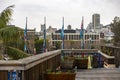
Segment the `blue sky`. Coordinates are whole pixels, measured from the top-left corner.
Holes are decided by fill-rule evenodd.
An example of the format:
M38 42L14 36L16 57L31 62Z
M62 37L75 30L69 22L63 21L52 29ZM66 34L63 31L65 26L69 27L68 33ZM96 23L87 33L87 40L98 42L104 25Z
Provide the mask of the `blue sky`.
M25 26L25 21L26 15L28 18L28 28L32 28L30 29L36 28L38 32L39 30L40 32L40 25L44 23L44 16L48 17L47 18L47 28L51 25L53 27L60 29L62 26L62 18L64 15L65 21L65 28L67 28L67 25L71 24L73 29L78 28L80 28L82 16L84 16L84 28L86 28L88 24L92 21L92 14L97 13L99 13L101 17L101 24L105 25L111 23L115 16L120 16L120 9L119 11L120 5L119 7L120 0L0 0L0 11L1 11L6 7L13 4L15 5L14 12L11 23L12 24L22 28L26 27Z

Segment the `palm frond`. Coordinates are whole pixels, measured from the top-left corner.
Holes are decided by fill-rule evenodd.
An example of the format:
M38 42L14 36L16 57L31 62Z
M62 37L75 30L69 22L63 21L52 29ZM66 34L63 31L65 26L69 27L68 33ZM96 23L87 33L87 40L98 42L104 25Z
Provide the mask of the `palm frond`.
M19 36L19 31L17 27L7 27L0 29L0 39L4 41L5 42L12 41L13 40L17 40L20 35Z
M13 9L14 5L10 5L12 6L9 6L0 13L0 28L4 27L10 22L13 11Z

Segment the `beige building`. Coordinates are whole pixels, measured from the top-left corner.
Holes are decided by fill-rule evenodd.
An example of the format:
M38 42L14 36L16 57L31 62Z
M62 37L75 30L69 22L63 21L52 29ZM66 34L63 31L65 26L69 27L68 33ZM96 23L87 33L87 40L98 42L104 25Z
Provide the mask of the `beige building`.
M28 48L30 53L33 53L34 48L34 44L35 34L35 29L27 29L27 48Z
M77 33L73 31L75 33L64 33L64 45L66 49L72 49L72 48L76 49L80 49L81 47L82 40L80 38L80 33ZM83 39L84 37L83 41L84 39L84 48L88 48L87 49L94 47L93 46L97 48L99 47L101 38L100 39L100 34L98 33L88 32L90 33L84 33ZM62 42L61 38L61 34L59 33L53 33L52 36L52 41L51 41L53 46L55 46L55 43L58 42Z
M45 31L48 33L52 33L58 30L56 29L58 28L52 28L52 26L48 26L50 27Z

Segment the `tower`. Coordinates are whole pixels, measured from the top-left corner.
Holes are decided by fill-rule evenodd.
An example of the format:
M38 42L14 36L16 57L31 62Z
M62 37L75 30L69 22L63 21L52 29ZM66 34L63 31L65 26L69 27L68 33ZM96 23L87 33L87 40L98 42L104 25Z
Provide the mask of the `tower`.
M41 26L41 31L44 32L44 29L45 27L43 23Z
M93 29L95 30L100 28L100 14L93 14L92 17Z

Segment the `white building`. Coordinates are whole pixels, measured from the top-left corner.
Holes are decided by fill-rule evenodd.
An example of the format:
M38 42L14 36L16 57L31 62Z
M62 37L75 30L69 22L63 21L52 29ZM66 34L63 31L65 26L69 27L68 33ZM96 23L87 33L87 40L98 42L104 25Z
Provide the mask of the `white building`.
M104 38L107 42L111 42L113 40L114 34L112 32L108 32L104 34Z
M64 34L64 44L66 49L73 48L77 49L81 48L81 42L82 40L80 38L80 33L76 33L75 30L71 31L72 30L68 31L70 30L66 30ZM90 48L90 44L91 45L99 46L100 42L100 34L98 33L88 32L90 33L84 33L83 40L84 40L84 44L85 48ZM51 41L53 46L55 46L55 43L58 42L62 42L61 37L60 31L57 33L53 33L52 36L52 41Z

